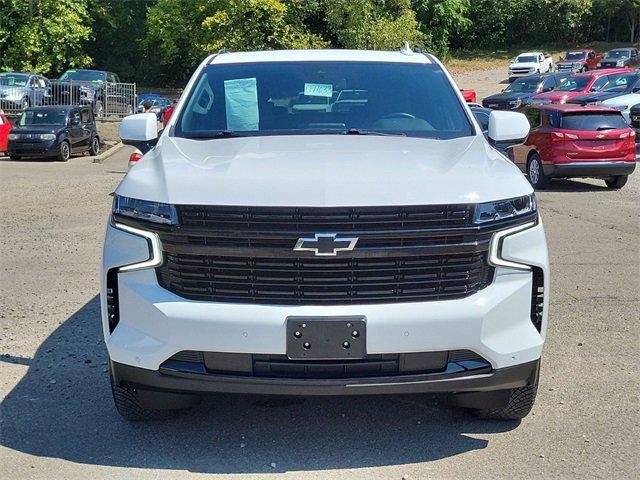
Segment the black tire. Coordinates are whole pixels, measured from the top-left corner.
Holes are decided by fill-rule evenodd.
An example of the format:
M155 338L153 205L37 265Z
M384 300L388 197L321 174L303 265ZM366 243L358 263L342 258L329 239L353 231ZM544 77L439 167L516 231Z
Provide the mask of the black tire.
M92 156L95 156L99 154L100 150L100 144L99 137L95 136L91 139L90 144L89 154Z
M112 381L111 385L114 402L118 412L125 420L132 421L144 421L168 418L172 412L168 410L151 410L143 407L140 402L137 396L136 389L128 386L116 385L115 386Z
M627 183L628 179L628 175L620 175L618 176L612 177L605 179L605 182L608 188L615 189L619 189L621 188Z
M20 161L22 157L18 156L14 156L16 155L9 157L11 161Z
M57 157L58 161L60 161L65 162L69 160L71 153L71 149L68 141L62 141L59 146L58 149L58 153Z
M500 420L520 420L527 416L530 412L534 404L537 392L538 386L536 381L536 384L518 388L511 389L506 405L496 408L480 409L474 410L474 414L480 418Z
M549 185L550 181L549 177L546 176L544 172L541 159L538 153L534 151L530 156L527 163L527 174L530 184L536 189L544 189Z

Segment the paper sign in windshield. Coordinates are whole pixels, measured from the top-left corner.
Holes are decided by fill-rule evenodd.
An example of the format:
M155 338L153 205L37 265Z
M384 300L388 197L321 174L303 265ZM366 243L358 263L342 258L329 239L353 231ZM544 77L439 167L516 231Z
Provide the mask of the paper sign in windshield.
M254 131L259 129L259 114L257 94L257 85L256 78L225 80L224 82L226 115L227 121L227 129L233 131Z
M323 84L309 83L305 83L304 90L304 95L309 96L313 96L326 97L330 98L333 94L333 88L332 84Z

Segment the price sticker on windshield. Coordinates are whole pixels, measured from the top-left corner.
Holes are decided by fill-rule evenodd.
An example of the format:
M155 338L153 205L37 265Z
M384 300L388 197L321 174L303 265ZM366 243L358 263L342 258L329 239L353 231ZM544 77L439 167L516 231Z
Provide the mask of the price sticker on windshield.
M309 96L328 97L328 98L332 97L333 93L333 88L332 84L323 84L309 83L305 83L304 90L304 95Z

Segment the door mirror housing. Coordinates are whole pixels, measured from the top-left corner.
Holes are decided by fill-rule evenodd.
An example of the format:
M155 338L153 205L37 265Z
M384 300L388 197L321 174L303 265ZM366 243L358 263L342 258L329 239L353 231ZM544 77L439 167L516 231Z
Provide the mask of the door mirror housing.
M498 111L493 110L490 115L489 120L488 133L489 141L493 146L498 146L502 149L515 145L523 143L529 134L530 128L529 122L524 114L518 112Z
M140 113L125 117L120 124L118 132L123 144L133 146L145 153L151 149L157 141L158 137L157 116L153 113Z

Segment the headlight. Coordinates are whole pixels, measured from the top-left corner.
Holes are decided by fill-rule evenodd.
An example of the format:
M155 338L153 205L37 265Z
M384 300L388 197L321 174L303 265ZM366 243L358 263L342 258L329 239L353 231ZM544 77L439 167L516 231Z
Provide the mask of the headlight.
M48 133L50 134L43 134L39 135L39 139L42 140L54 140L56 139L56 135L52 133Z
M157 223L174 225L178 223L177 211L174 206L168 204L125 197L116 195L114 199L113 209L113 213L151 222Z
M8 136L8 140L17 140L21 137L20 136L19 134L11 133Z
M522 101L519 97L518 99L510 101L509 102L509 106L513 107L511 108L516 108L522 105Z
M537 211L537 202L534 194L530 194L525 196L504 200L479 204L475 207L474 220L474 224L480 224L528 215Z

